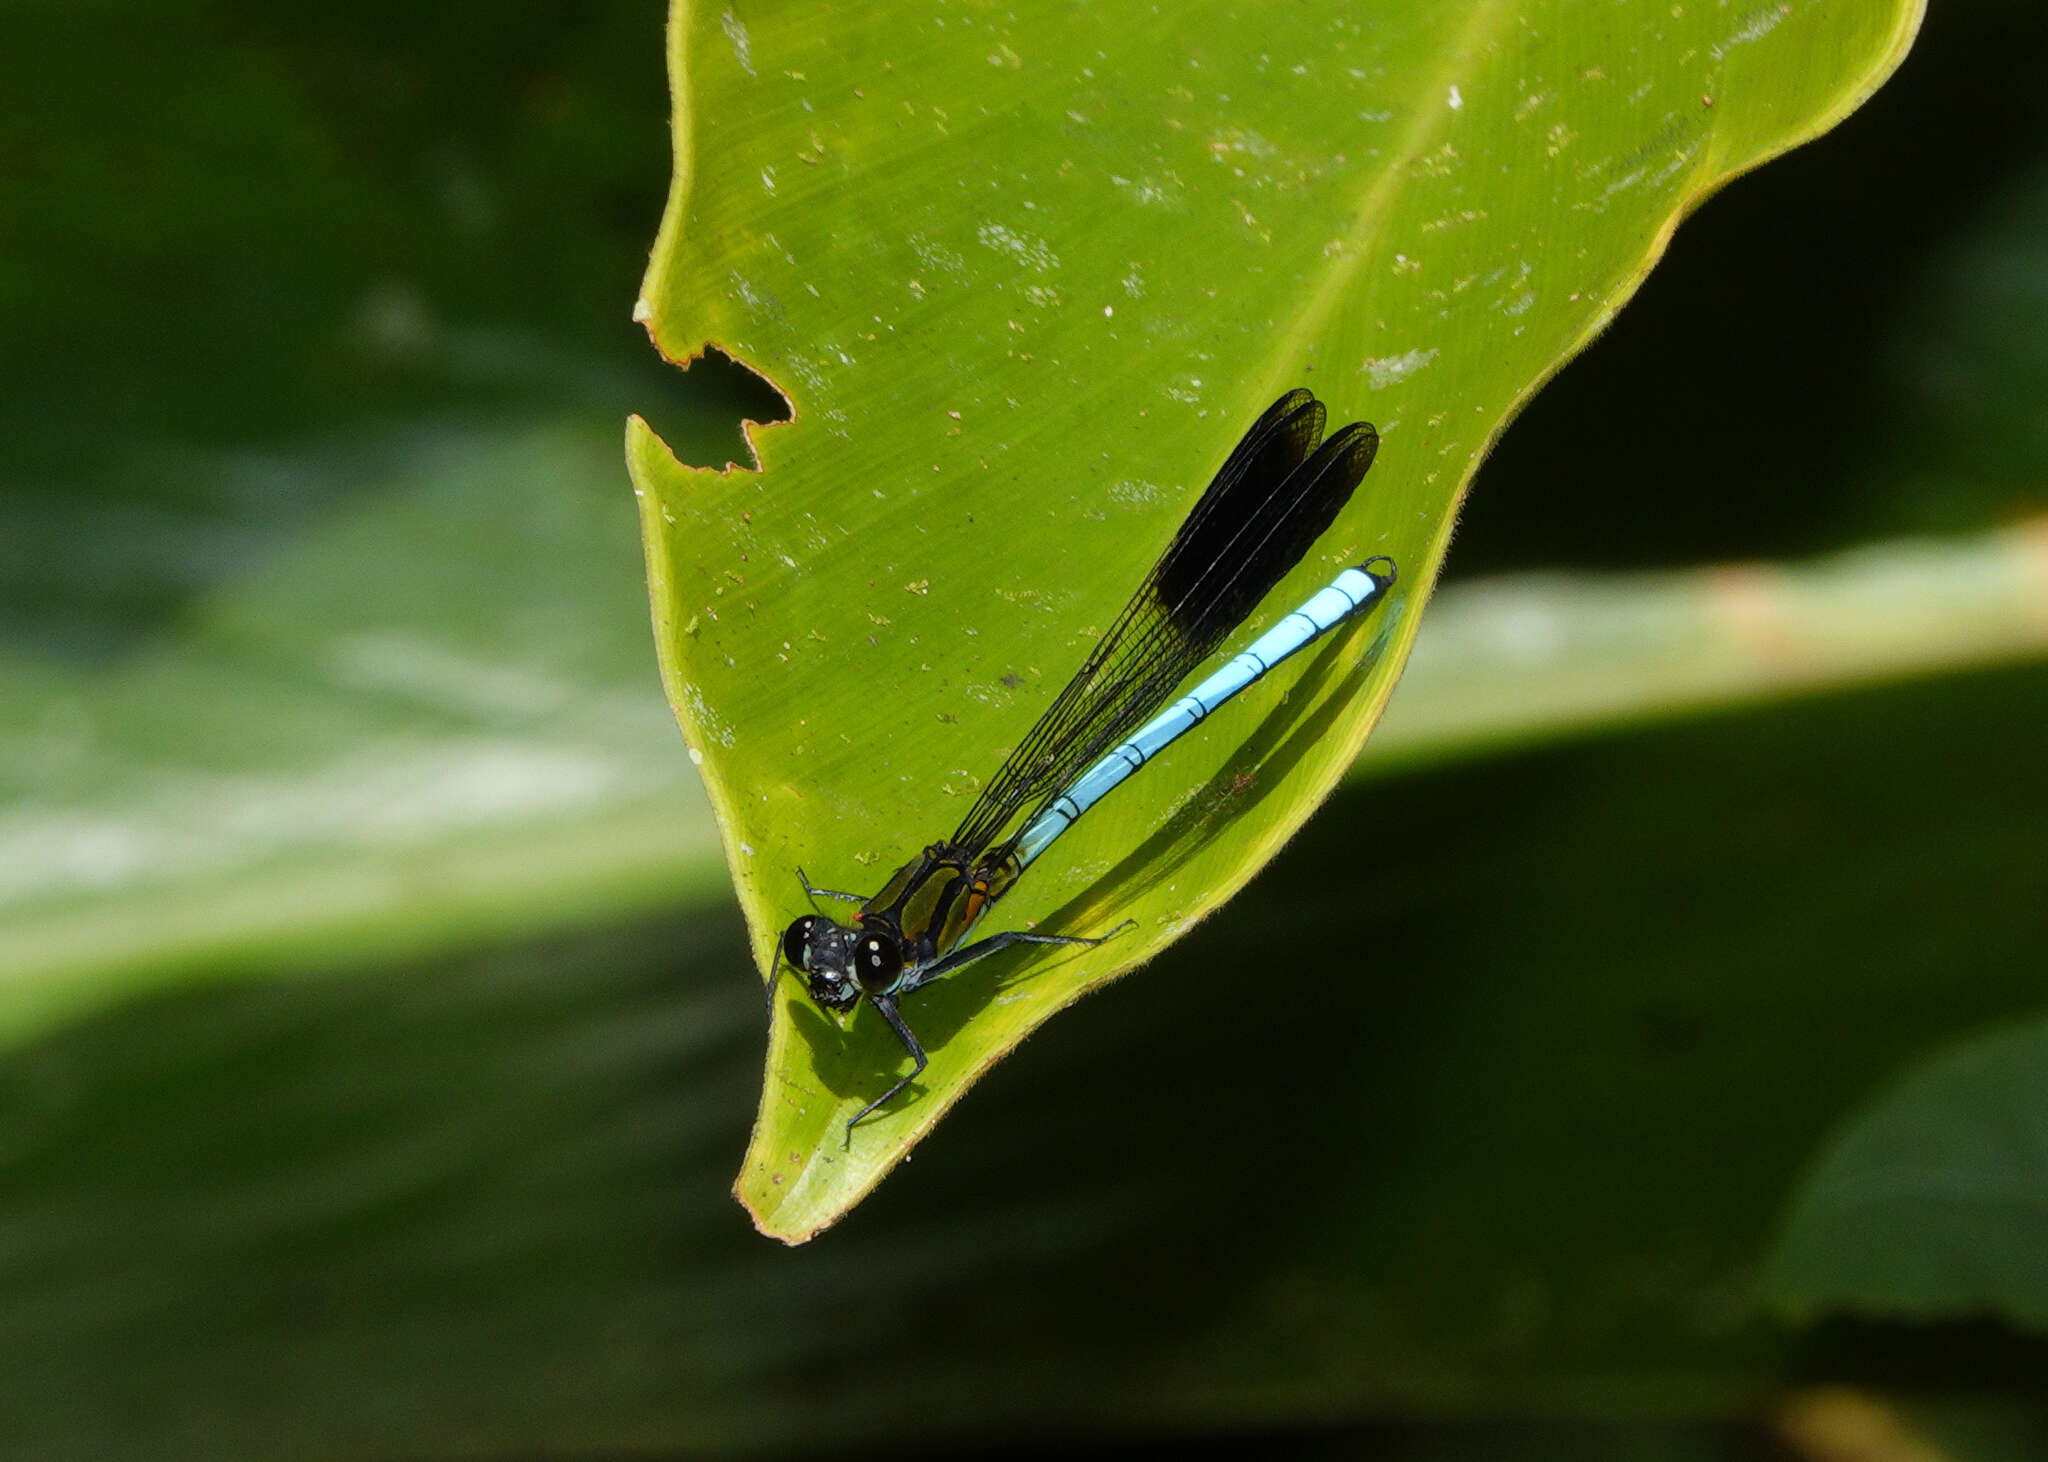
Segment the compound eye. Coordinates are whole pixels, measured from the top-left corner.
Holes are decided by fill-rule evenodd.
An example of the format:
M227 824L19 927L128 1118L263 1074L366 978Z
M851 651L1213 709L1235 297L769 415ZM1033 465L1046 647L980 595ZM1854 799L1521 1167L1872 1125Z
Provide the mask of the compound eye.
M817 915L805 915L792 922L783 936L782 948L784 957L793 968L808 972L810 968L809 958L814 930L819 921Z
M853 972L862 989L871 995L886 993L895 984L902 970L901 950L894 939L882 934L868 934L856 944Z

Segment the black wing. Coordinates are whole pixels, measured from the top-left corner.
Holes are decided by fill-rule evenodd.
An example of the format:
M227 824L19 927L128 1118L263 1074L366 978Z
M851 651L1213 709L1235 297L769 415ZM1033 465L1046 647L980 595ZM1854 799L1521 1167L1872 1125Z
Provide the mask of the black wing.
M1296 389L1278 399L1242 438L1136 593L1070 682L997 771L952 839L977 858L1026 806L1034 813L1159 710L1190 671L1213 653L1331 524L1371 465L1378 441L1372 426L1354 422L1323 442L1325 409L1308 391Z

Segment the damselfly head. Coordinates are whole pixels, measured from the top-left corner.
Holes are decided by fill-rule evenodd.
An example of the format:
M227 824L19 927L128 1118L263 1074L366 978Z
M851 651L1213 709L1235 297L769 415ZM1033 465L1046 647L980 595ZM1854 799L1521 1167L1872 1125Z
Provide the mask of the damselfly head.
M873 997L894 991L905 968L900 942L886 929L847 928L824 916L812 914L799 917L785 930L782 947L784 958L805 976L812 999L822 1007L840 1012L853 1007L863 993Z
M861 990L849 968L851 948L858 934L823 916L809 913L793 921L783 936L783 957L805 977L811 998L821 1007L837 1011L849 1009L858 1001Z

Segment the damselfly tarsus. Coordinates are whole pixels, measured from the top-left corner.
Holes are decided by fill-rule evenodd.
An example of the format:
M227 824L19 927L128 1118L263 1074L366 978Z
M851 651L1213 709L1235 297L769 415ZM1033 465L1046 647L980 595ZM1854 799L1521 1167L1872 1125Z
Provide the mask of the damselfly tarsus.
M928 845L871 897L814 887L799 869L806 893L860 904L850 927L815 912L798 918L785 931L768 987L771 1002L784 958L805 976L812 1001L831 1011L849 1011L865 995L910 1054L914 1068L849 1120L848 1131L903 1090L927 1067L927 1056L900 1011L903 996L979 960L1015 945L1098 946L1130 925L1093 937L1009 930L963 944L978 922L1035 859L1104 795L1218 707L1333 626L1378 604L1395 581L1395 563L1382 555L1346 571L1162 713L1167 698L1302 558L1347 502L1373 461L1379 441L1373 426L1354 422L1324 440L1325 407L1299 388L1278 399L1242 438L1136 593L1070 682L998 769L951 838Z

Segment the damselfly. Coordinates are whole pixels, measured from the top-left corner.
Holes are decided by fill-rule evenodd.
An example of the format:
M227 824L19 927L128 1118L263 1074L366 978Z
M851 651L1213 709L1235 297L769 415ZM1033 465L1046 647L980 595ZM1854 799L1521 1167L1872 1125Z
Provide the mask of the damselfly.
M1163 713L1160 708L1187 674L1208 657L1297 563L1345 505L1373 461L1379 440L1373 426L1354 422L1324 440L1325 407L1300 388L1277 400L1242 438L1136 593L1071 681L998 769L951 838L926 846L871 897L814 887L799 869L806 893L860 904L850 927L815 912L795 919L783 935L769 989L770 1004L783 958L805 976L812 1001L832 1011L849 1011L865 996L908 1051L914 1068L849 1120L847 1131L892 1099L927 1068L926 1053L900 1013L904 995L1016 944L1094 947L1131 925L1094 937L1007 930L963 946L968 935L1032 862L1097 801L1180 736L1321 633L1380 602L1396 579L1395 563L1381 555L1343 573Z

